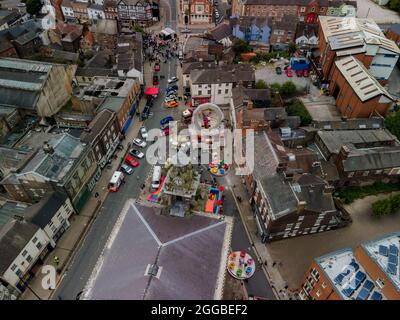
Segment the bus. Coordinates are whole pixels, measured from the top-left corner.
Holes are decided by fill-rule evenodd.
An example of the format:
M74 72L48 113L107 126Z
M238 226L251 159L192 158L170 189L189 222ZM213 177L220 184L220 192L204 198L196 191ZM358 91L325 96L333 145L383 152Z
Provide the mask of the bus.
M108 188L110 192L117 192L119 189L124 180L124 174L120 171L115 171L109 183Z

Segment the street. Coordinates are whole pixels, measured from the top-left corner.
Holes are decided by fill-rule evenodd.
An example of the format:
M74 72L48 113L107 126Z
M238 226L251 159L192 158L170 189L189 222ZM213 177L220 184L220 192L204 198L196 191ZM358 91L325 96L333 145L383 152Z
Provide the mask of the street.
M104 247L107 241L126 200L139 197L140 191L140 187L147 177L150 171L151 167L144 158L138 167L132 175L127 177L126 182L118 192L108 194L99 211L95 220L82 243L80 247L76 248L77 252L69 267L65 273L56 291L53 295L53 299L61 299L65 300L76 299L77 295L83 290ZM148 130L159 127L159 121L167 115L172 115L175 119L179 119L181 111L179 108L167 109L163 106L167 84L167 79L171 77L176 76L176 72L179 61L175 58L170 58L167 63L161 63L161 70L159 74L165 77L159 82L160 93L152 108L153 116L146 120L144 124ZM251 255L255 256L247 237L234 200L231 193L227 189L225 200L225 206L224 211L226 215L233 216L235 220L232 244L232 250L247 250ZM264 297L268 299L276 299L261 268L257 264L257 270L253 277L245 283L248 294ZM177 25L176 12L176 1L171 1L168 6L170 11L167 15L166 26L176 29ZM220 178L220 184L227 186L226 178ZM151 82L151 76L146 80ZM140 120L136 117L135 122Z

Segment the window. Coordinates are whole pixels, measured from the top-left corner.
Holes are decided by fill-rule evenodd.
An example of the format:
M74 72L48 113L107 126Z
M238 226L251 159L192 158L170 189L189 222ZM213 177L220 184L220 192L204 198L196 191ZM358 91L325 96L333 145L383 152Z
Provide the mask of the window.
M350 178L354 176L354 172L349 172L348 175L349 179Z
M300 12L305 12L306 10L306 8L305 7L301 7Z
M228 94L229 90L230 89L225 89L225 94Z
M383 170L377 170L376 169L375 174L380 175L378 174L382 174Z
M300 221L304 220L304 216L299 216L298 219L298 221Z
M221 94L222 90L218 90L218 94Z
M26 259L29 264L32 260L32 258L29 254L26 258Z
M312 7L311 11L314 12L315 12L315 7Z
M324 290L327 286L325 282L322 283L322 287Z
M36 245L37 249L39 249L40 250L43 246L39 241Z
M209 95L211 94L211 90L209 90L207 91Z
M32 241L34 243L36 243L38 239L37 237L34 237Z
M18 277L21 277L22 273L23 272L19 269L15 272Z
M25 257L27 254L27 250L25 250L22 252L22 256Z
M363 176L368 176L369 175L369 171L368 170L363 172Z
M317 290L316 292L316 296L319 297L320 297L321 293L320 290Z
M376 280L377 287L378 286L381 290L384 286L384 284L385 284L383 279L379 278Z
M11 271L15 271L15 270L17 267L16 263L15 265L14 263L11 267Z

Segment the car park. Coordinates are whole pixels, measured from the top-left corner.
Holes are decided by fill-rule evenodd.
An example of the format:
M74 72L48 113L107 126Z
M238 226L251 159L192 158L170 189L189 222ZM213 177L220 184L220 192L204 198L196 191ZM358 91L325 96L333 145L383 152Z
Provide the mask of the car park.
M144 157L144 153L138 150L134 149L133 149L128 153L132 156L138 159L142 159Z
M179 79L177 77L173 77L169 79L168 78L168 82L169 84L177 82Z
M172 116L168 116L160 120L160 125L163 125L168 123L175 120L174 119Z
M148 144L144 141L138 138L136 138L133 140L133 144L142 148L145 148L147 145Z
M141 126L139 130L142 138L145 139L149 136L148 135L146 128L143 126Z
M135 167L139 166L139 161L134 158L133 156L129 155L128 154L125 158L124 162L129 165L133 167Z
M134 173L134 169L130 166L126 164L122 164L120 169L122 172L130 175Z

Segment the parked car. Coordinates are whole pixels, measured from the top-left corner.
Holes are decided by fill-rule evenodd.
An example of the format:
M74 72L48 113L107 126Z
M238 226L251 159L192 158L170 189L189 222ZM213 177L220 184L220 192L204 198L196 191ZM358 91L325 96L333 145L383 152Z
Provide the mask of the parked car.
M281 66L280 68L279 66L275 68L276 72L276 74L280 75L281 73L282 75L282 71Z
M143 139L147 139L148 135L146 128L143 126L140 127L140 132L141 136Z
M174 119L172 116L168 116L160 120L160 125L163 125L168 123L175 120Z
M303 77L309 77L309 70L305 69L303 72Z
M128 153L132 156L138 159L142 159L144 157L144 153L138 150L134 149L133 149Z
M133 156L129 155L128 154L125 158L125 163L133 167L137 167L139 165L139 161L134 158Z
M133 143L137 146L142 147L140 148L145 148L147 145L148 144L144 141L138 138L135 138L133 141Z
M287 77L293 77L293 75L291 67L289 67L285 70Z
M122 172L130 175L134 173L134 169L130 166L126 164L122 164L121 167L121 169L120 169Z
M177 77L173 77L169 79L168 78L168 83L171 84L177 82L179 79Z
M303 75L303 71L298 69L297 71L296 69L296 76L298 77L302 77Z

